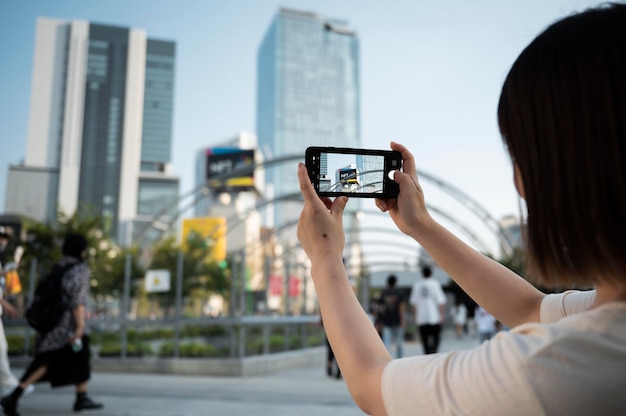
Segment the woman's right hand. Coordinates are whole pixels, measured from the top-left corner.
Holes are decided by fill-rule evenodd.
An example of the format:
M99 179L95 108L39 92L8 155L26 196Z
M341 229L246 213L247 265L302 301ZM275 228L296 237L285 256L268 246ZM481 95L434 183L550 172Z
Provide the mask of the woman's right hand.
M432 220L426 208L423 191L419 183L417 176L414 158L410 151L404 146L392 141L390 146L392 150L400 152L403 160L403 170L394 172L394 181L399 184L400 191L398 197L394 199L376 199L376 205L383 212L388 212L396 225L402 232L415 238L421 226Z

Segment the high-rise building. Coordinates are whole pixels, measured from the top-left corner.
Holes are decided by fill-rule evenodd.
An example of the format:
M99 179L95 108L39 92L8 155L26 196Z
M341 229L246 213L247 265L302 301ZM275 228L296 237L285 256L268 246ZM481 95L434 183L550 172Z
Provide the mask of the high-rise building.
M359 105L360 98L359 77L359 41L356 33L342 20L325 18L317 14L282 8L275 16L263 40L258 52L257 103L257 134L260 148L266 160L300 154L304 160L305 149L309 146L361 147ZM295 163L285 163L266 170L266 178L277 199L288 199L275 205L274 226L277 228L296 219L300 211L300 203L289 201L288 195L299 194Z
M32 80L30 119L26 155L22 166L10 166L5 211L27 215L41 221L53 222L60 211L69 215L81 210L103 216L109 225L111 236L121 243L127 243L139 234L144 234L155 215L175 214L179 190L179 179L170 173L171 160L175 43L171 41L148 39L145 31L80 21L68 21L46 18L38 18Z

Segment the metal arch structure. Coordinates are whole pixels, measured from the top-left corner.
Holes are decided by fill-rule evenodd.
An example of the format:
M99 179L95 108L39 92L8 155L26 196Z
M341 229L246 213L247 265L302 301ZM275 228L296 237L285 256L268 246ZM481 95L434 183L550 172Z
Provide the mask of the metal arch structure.
M502 252L506 255L512 254L514 247L509 234L503 229L495 218L480 204L463 191L441 179L417 168L417 174L420 179L424 179L442 190L471 211L498 239L501 245ZM187 209L194 206L202 199L210 196L210 189L207 182L180 196L176 201L168 205L153 217L152 221L143 228L137 239L138 242L143 239L150 228L164 228L157 226L165 222L168 229ZM267 168L283 163L303 160L302 154L284 156L254 164L249 165L215 176L212 180L222 181L234 177L252 174L257 169ZM435 207L427 205L428 209L436 212L460 227L467 236L483 250L487 247L473 232L451 217ZM255 205L255 210L272 203L288 200L302 200L301 194L297 193L281 196L272 200L263 200L262 205ZM174 209L184 200L193 196L193 202L183 209L177 209L175 217L168 217L165 221L161 220L166 214Z
M152 221L143 228L137 238L137 242L141 242L150 228L155 228L159 229L164 228L160 224L166 223L168 228L188 209L194 206L202 199L209 196L210 192L210 188L207 181L201 185L197 186L190 191L182 195L177 199L163 208L158 213L154 215ZM257 169L265 168L287 162L303 160L303 155L289 155L241 167L225 173L217 175L210 180L215 181L220 181L235 177L251 174ZM178 205L189 197L195 197L192 203L184 209L177 209ZM176 214L172 217L166 215L176 208ZM203 193L207 191L208 189L209 193ZM197 194L201 194L200 198Z
M514 249L514 245L508 232L503 229L495 218L490 214L488 210L467 194L454 186L431 174L425 172L416 168L418 178L423 178L438 187L458 201L478 217L496 236L501 237L500 241L502 252L508 256L512 255Z

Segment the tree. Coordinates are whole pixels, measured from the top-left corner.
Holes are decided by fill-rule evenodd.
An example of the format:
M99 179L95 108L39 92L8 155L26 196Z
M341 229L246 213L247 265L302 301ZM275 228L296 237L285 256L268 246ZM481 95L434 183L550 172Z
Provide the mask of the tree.
M196 233L190 233L185 245L181 247L172 236L160 241L153 249L150 269L168 269L174 283L177 277L178 252L183 249L182 286L182 298L207 298L209 294L214 293L224 295L229 287L226 269L217 262L212 260L213 244ZM167 310L174 304L175 290L168 291L170 292L154 294Z
M29 276L32 262L36 259L38 276L44 276L54 263L60 260L62 256L61 248L66 233L79 233L85 235L88 241L88 255L86 260L90 267L92 277L91 284L91 291L94 297L106 295L118 296L123 290L126 254L129 253L137 259L137 249L123 249L113 242L108 234L104 232L105 220L101 217L82 212L68 216L62 213L54 224L45 224L27 219L23 220L26 236L26 240L23 244L25 251L20 267L20 276ZM132 276L142 276L143 272L137 262L133 262ZM29 279L22 279L25 290L28 290Z

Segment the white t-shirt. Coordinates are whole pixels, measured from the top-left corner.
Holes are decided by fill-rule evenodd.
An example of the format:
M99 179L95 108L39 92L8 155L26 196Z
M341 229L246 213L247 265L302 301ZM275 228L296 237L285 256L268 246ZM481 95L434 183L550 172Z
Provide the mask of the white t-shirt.
M441 317L439 305L445 304L446 298L440 283L432 278L419 280L413 284L410 297L410 303L416 307L416 321L417 325L422 325L426 324L435 325L441 323Z
M478 333L494 333L496 329L496 319L484 309L481 307L477 307L475 313L475 320Z
M524 324L505 332L471 350L418 356L394 360L384 370L382 381L382 395L388 415L604 415L626 415L626 302L612 302L590 310L584 311L593 301L594 291L583 292L569 291L565 293L545 296L541 306L541 323Z

